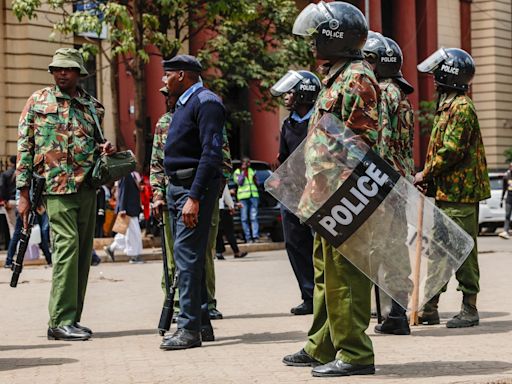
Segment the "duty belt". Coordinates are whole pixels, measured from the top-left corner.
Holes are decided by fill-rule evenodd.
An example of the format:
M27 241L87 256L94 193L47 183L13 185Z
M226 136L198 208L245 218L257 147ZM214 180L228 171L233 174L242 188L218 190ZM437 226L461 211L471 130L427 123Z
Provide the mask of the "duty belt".
M186 185L191 185L194 179L197 169L198 168L189 168L185 169L182 169L170 172L168 178L170 183L177 185L185 186Z

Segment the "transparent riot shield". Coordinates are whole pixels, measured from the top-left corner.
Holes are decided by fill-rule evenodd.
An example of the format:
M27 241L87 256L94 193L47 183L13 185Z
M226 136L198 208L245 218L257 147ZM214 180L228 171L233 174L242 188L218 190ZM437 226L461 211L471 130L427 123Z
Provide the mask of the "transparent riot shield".
M344 126L342 122L333 115L326 113L310 131L305 140L265 183L265 188L301 220L309 225L339 251L348 260L404 308L420 308L442 288L467 257L474 245L472 238L414 187L411 182L401 176L383 160L358 136Z

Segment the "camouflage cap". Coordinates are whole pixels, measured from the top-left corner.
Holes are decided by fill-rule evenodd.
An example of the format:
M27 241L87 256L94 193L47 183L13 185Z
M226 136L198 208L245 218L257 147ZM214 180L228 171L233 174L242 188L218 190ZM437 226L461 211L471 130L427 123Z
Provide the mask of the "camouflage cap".
M80 75L84 76L89 74L85 68L83 58L80 52L73 48L60 48L55 52L52 62L48 66L50 73L52 67L63 68L78 68L80 71Z

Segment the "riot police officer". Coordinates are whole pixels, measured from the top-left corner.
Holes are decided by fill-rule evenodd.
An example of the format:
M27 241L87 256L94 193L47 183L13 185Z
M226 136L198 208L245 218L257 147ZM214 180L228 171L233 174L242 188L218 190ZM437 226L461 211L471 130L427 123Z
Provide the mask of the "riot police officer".
M366 60L372 65L381 90L381 133L379 143L380 155L404 177L410 177L414 175L414 165L412 151L414 128L414 113L410 102L406 96L415 90L403 77L401 70L403 59L402 52L398 44L393 40L371 30L363 50ZM406 244L407 238L406 213L401 205L389 216L394 218L391 226L386 219L384 228L376 229L383 236L397 243L393 249L399 250L402 257L390 258L382 261L386 263L392 262L395 264L386 268L387 274L384 278L387 285L398 284L407 284L408 290L412 293L412 283L408 278L410 271L408 251ZM406 314L406 309L400 306L397 301L392 300L391 311L383 323L376 326L375 331L379 333L406 335L411 334ZM408 298L404 297L399 301L405 303Z
M456 48L441 48L417 66L420 72L433 74L438 95L436 111L424 169L415 175L415 184L432 184L436 205L469 234L473 237L475 246L456 274L459 285L457 289L463 293L461 311L445 324L449 328L471 327L479 324L479 317L476 305L476 301L479 290L479 269L477 255L478 213L479 201L490 198L490 185L484 148L478 120L473 102L467 93L475 72L475 64L472 57L466 51ZM446 291L446 286L426 304L419 320L424 324L439 324L439 315L437 310L440 293ZM430 269L427 275L434 275L437 271Z
M283 95L285 108L289 110L290 114L283 122L280 135L280 143L278 159L281 165L304 139L307 134L309 120L313 112L313 106L321 87L320 81L316 75L308 71L302 70L296 71L290 70L272 87L271 94L276 97ZM303 223L292 213L282 205L281 212L286 250L294 273L298 282L303 302L290 310L293 315L304 315L313 313L313 300L314 274L312 257L313 245L313 235L310 227Z
M371 341L365 332L370 322L370 296L372 284L370 280L321 237L316 233L313 257L315 269L314 316L313 323L308 333L308 341L303 349L296 353L284 357L283 363L293 366L315 366L312 372L313 376L342 376L375 374L374 355ZM343 2L309 4L298 16L293 27L293 34L314 37L316 58L329 61L324 69L327 74L323 81L325 88L320 90L310 122L310 129L317 123L324 113L332 113L342 120L345 125L372 146L377 143L379 126L380 90L374 74L369 64L363 60L362 49L367 38L368 28L363 14L353 5ZM321 154L307 153L317 159L305 159L305 161L322 161Z

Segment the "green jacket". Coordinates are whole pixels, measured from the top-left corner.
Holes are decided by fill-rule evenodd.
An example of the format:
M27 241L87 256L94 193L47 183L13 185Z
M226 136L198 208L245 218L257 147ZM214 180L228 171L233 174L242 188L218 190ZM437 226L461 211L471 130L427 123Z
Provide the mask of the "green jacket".
M97 141L93 137L98 138L93 114L96 113L101 123L104 113L104 108L98 101L80 88L78 96L72 99L61 91L58 86L51 86L37 91L29 97L21 114L18 129L18 149L16 185L18 189L29 187L33 171L46 178L46 194L55 195L76 193L95 163L99 154Z
M395 82L391 79L387 79L380 82L381 96L382 126L381 133L379 137L379 148L381 157L389 163L403 176L410 176L414 175L414 164L412 152L414 129L414 113L410 102L405 94Z
M423 173L424 180L435 183L435 200L452 202L475 203L490 197L490 185L484 148L478 120L473 102L467 95L459 95L453 93L449 95L443 94L440 101L435 117Z

